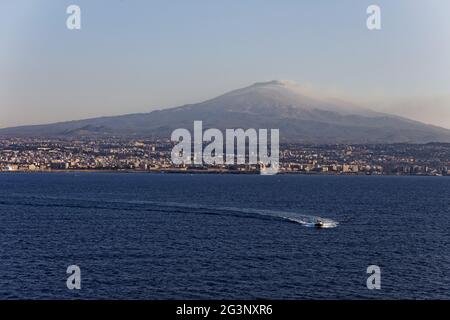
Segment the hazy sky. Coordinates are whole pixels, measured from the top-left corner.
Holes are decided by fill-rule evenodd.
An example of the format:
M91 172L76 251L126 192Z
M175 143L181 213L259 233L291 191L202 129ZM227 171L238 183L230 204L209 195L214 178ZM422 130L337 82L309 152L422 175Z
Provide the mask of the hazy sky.
M60 0L0 0L0 127L78 119L96 116L141 112L200 101L255 82L277 79L289 79L318 89L354 98L375 108L390 111L430 123L450 127L450 0L391 0L387 1L343 0L304 1L296 0L182 0L178 1ZM366 27L366 9L369 4L378 4L382 10L382 31L369 31ZM74 3L81 7L82 29L77 32L66 29L66 7Z

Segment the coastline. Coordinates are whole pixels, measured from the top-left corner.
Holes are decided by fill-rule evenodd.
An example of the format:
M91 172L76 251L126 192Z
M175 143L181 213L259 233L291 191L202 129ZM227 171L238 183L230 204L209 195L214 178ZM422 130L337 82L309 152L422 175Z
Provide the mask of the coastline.
M123 169L119 170L107 169L102 170L96 169L64 169L42 170L26 170L4 171L0 171L0 174L52 174L75 173L102 173L133 174L163 174L208 175L212 174L219 175L261 175L259 171L220 170L186 170L172 169L159 170L141 170ZM291 175L314 176L388 176L393 177L398 176L431 177L445 177L448 175L436 174L388 174L384 173L380 174L371 174L362 172L354 173L348 173L336 172L332 173L314 172L284 171L280 171L274 176L281 175Z

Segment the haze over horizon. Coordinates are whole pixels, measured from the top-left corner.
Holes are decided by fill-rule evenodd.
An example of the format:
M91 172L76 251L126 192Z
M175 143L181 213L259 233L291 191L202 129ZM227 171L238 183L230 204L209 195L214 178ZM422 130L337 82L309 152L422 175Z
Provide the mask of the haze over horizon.
M327 96L322 93L297 85L291 81L270 81L256 83L250 86L236 89L200 103L184 105L179 107L151 112L110 117L104 117L34 126L25 126L0 129L0 137L39 137L43 138L96 137L136 137L156 139L168 138L175 129L188 127L196 121L201 120L204 128L215 128L223 131L229 128L279 128L281 141L286 142L327 144L332 143L420 143L439 142L450 143L450 130L429 125L365 108L332 96Z
M61 1L57 3L49 0L34 2L20 0L0 3L0 112L0 128L143 112L200 102L256 82L278 79L290 79L312 90L345 98L375 110L399 115L426 123L450 128L450 42L449 2L436 0L425 3L418 1L375 1L382 9L382 31L369 31L366 27L366 7L374 2L350 0L337 3L325 1L308 2L304 1L264 2L256 1L217 3L206 1L133 1ZM65 27L66 7L75 3L82 8L82 30L70 31Z

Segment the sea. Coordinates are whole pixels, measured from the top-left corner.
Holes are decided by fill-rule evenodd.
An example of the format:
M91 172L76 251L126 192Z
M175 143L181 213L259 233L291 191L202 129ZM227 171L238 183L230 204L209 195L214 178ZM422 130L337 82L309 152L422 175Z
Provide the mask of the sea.
M450 299L450 177L281 175L269 176L238 174L66 173L2 173L0 179L0 299L309 299ZM80 269L80 289L68 289L68 267L74 265ZM379 266L378 280L379 288L368 289L369 266ZM324 222L324 228L314 227L318 220Z

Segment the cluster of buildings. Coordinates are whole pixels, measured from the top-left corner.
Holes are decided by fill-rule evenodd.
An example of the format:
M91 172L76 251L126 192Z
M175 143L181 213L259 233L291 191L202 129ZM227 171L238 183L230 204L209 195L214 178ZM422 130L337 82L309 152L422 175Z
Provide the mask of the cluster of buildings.
M172 142L168 140L146 140L115 138L110 138L83 140L70 140L56 139L52 140L23 138L0 138L0 171L19 171L24 172L65 170L96 171L186 172L258 173L261 168L257 165L174 165L171 160ZM280 173L329 174L403 175L450 175L450 144L410 144L362 145L313 145L285 144L280 146Z
M337 173L344 174L374 174L397 175L450 175L450 144L431 143L429 144L386 144L364 145L285 145L282 151L282 157L286 170L297 170L307 172Z
M0 171L38 171L61 170L145 170L171 167L170 152L167 154L168 145L161 144L157 142L151 143L146 143L139 141L123 141L116 139L94 140L90 141L82 140L52 140L30 139L0 139ZM161 151L156 151L157 147Z

